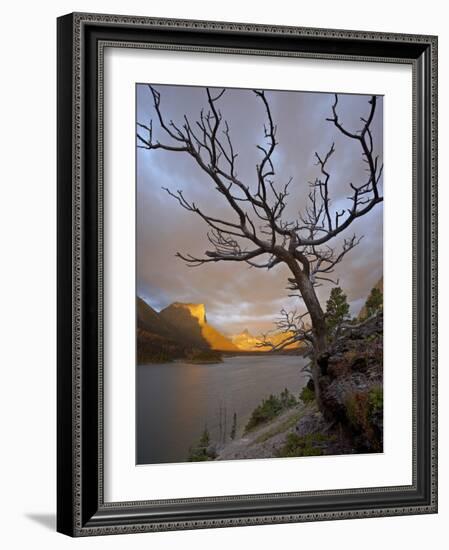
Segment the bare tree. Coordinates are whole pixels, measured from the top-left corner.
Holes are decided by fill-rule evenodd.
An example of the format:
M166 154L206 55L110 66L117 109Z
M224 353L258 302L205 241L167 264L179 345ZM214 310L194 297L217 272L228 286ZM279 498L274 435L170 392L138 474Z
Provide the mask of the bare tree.
M219 194L224 197L229 207L229 219L216 218L185 197L182 190L165 189L184 209L200 217L208 228L207 236L211 247L202 258L178 251L177 256L193 267L220 261L244 262L254 268L271 269L282 263L289 267L288 289L305 303L306 313L300 315L283 311L279 327L290 334L278 349L300 339L308 342L312 348L316 359L326 349L327 337L325 314L317 297L316 288L324 281L335 283L331 276L335 267L361 240L355 236L343 239L343 245L338 249L330 244L357 219L365 215L377 204L383 200L380 191L383 166L374 151L372 125L376 109L376 95L369 98L369 116L360 118L361 128L353 133L343 126L337 111L339 98L335 95L331 116L325 120L333 124L340 133L360 146L360 154L367 166L367 178L357 184L349 182L350 206L340 211L331 209L329 160L336 150L333 143L325 155L314 152L319 176L311 183L307 201L297 219L286 219L285 212L292 178L283 183L277 182L273 154L278 144L276 138L277 130L264 90L253 90L255 97L262 103L265 113L264 135L265 143L256 146L261 154L260 162L256 164L255 182L242 181L238 176L236 162L238 154L234 149L228 122L224 120L218 104L226 89L218 91L206 88L207 108L201 110L196 121L191 121L185 114L181 125L165 118L161 105L161 95L153 86L148 85L164 142L154 137L152 120L148 124L138 123L137 139L139 148L150 150L159 149L189 155L209 178ZM312 373L317 393L319 373L316 361Z

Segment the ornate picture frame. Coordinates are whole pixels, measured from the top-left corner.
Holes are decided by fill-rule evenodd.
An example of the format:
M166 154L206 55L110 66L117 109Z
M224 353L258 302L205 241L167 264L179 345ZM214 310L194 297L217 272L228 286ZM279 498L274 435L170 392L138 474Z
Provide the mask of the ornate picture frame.
M58 388L58 460L57 531L72 536L81 536L278 523L430 513L437 513L437 37L431 36L256 25L237 23L158 19L143 17L75 13L58 18ZM412 412L412 484L402 485L216 496L212 493L202 497L156 498L150 492L145 500L106 501L104 471L105 382L104 345L104 282L108 275L104 268L104 208L103 135L104 52L107 47L245 55L406 65L412 68L412 109L413 263L410 267L413 273Z

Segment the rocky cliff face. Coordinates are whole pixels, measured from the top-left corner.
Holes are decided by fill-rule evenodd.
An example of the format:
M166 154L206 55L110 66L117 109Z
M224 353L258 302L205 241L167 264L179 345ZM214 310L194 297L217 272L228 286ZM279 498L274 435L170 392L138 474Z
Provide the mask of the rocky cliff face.
M177 302L172 304L160 312L161 318L172 325L176 330L176 334L195 345L219 351L238 351L238 347L216 329L207 323L205 307L204 304L181 303Z
M383 317L381 313L377 317L358 327L350 328L343 337L330 347L328 351L319 358L321 373L319 384L321 398L326 418L330 421L338 423L344 428L358 452L381 452L383 448Z
M167 315L169 311L175 317L177 313L183 316L184 312L188 312L192 318L196 319L199 325L202 326L206 324L206 310L204 304L184 303L179 302L175 302L160 312L165 314L163 315Z

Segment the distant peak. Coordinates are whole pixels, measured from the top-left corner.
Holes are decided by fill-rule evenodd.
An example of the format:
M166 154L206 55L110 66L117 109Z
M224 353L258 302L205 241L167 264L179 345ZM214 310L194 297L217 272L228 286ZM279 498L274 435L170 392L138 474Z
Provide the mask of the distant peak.
M234 338L238 338L239 337L244 338L242 337L248 338L252 338L254 337L250 332L248 328L246 328L240 332L233 335Z

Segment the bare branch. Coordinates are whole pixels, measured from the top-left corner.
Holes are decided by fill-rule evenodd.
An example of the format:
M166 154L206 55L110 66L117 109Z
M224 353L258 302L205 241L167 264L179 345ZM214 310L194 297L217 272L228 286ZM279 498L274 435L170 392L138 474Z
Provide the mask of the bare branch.
M288 311L282 308L280 317L276 323L276 331L271 331L262 335L257 347L264 348L269 347L271 351L280 351L295 343L304 342L313 345L314 339L312 327L306 325L304 319L310 314L307 312L300 314L295 311ZM273 342L273 335L283 333L286 336L279 342Z
M208 258L197 258L189 254L185 255L179 252L175 255L180 258L188 264L193 267L199 266L208 263L222 261L247 262L265 253L262 249L257 249L250 251L243 251L237 246L234 250L230 244L228 251L225 246L227 245L223 244L221 250L217 251L207 251L205 254Z
M362 126L358 131L348 130L341 121L337 110L339 98L335 95L330 121L341 134L359 143L362 161L366 164L368 176L358 183L349 182L348 205L335 211L332 204L332 163L337 151L333 142L325 154L315 152L316 165L319 171L309 190L308 199L297 219L287 219L287 204L292 178L284 183L277 182L274 155L277 144L277 130L265 92L260 90L252 90L257 99L261 101L266 119L263 129L263 142L255 146L262 156L256 166L256 181L249 183L238 178L236 162L238 156L232 143L230 127L220 111L219 104L226 90L222 89L217 92L207 88L205 109L201 109L195 121L184 115L182 124L166 119L162 112L160 94L153 86L148 85L158 123L157 133L163 134L164 140L156 139L152 121L137 124L137 148L152 150L161 149L173 152L183 152L190 156L229 207L229 215L224 219L208 212L185 197L182 190L163 189L184 209L200 217L208 228L207 237L211 247L202 258L180 252L176 255L192 267L212 262L226 261L245 262L251 267L271 269L282 263L286 264L290 272L287 289L295 296L303 300L309 313L300 315L283 310L276 329L286 334L286 342L274 345L277 350L297 341L305 341L314 346L324 341L325 317L314 289L323 283L339 284L332 276L333 271L346 255L360 243L362 237L344 238L340 251L329 245L333 239L347 230L356 219L366 214L384 199L379 193L384 166L374 150L373 123L377 102L376 95L369 98L369 115L360 118ZM306 326L303 318L310 315L310 320Z
M297 232L306 231L309 236L298 239L299 246L316 245L325 244L350 226L354 220L366 214L377 204L384 199L379 193L379 185L383 171L383 165L379 165L379 156L373 157L373 142L372 131L370 127L374 117L377 101L376 95L369 100L370 111L367 119L360 117L363 124L362 129L355 133L346 129L341 122L337 110L339 96L335 93L335 99L332 107L333 117L325 119L334 124L340 132L351 139L358 141L361 147L363 160L368 164L369 180L357 186L352 183L348 184L353 192L351 197L352 207L335 213L333 225L330 209L329 183L330 175L326 167L327 162L335 150L334 143L323 159L317 152L315 155L324 179L318 179L310 185L315 189L318 188L320 192L319 199L315 192L309 195L310 206L306 208L305 216L301 216L302 225L297 225ZM324 224L323 216L327 223Z
M346 331L356 330L365 326L370 323L374 320L379 318L379 312L375 312L374 314L361 321L358 323L341 323L338 327L335 337L334 342L344 337Z

